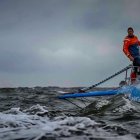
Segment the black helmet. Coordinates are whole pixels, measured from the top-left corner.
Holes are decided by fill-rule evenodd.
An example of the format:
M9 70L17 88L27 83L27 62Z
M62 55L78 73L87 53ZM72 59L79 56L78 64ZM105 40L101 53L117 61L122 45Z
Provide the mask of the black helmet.
M130 27L126 30L128 31L130 30L134 31L132 27Z

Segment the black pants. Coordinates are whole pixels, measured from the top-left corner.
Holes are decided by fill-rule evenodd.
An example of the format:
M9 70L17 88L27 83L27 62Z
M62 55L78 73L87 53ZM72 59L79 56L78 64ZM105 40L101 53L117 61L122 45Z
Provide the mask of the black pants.
M135 73L140 74L140 70L137 68L140 67L140 56L136 56L138 57L135 57L133 62L134 70Z

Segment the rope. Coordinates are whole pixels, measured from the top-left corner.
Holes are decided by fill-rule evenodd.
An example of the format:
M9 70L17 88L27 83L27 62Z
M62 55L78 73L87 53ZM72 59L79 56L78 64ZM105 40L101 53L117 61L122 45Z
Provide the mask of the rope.
M103 80L98 83L86 88L80 89L80 92L84 91L83 92L90 90L95 87L113 78L118 75L131 68L132 68L132 65L130 65L126 67L114 74Z
M82 110L83 108L79 106L75 103L67 99L64 99L74 105Z

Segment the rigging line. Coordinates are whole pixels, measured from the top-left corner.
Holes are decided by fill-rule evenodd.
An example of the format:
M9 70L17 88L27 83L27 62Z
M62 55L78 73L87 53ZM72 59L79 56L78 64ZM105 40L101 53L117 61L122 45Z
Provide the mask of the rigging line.
M71 101L67 99L63 99L69 102L77 107L81 109L84 109Z
M85 102L84 98L80 98L82 99L78 99L85 105L85 108L87 106Z
M117 72L114 74L103 80L98 83L86 88L80 89L82 91L87 91L105 82L120 74L129 69L132 68L132 65L130 65L124 68L118 72Z
M92 102L88 99L84 97L83 97L85 101L86 101L90 103Z

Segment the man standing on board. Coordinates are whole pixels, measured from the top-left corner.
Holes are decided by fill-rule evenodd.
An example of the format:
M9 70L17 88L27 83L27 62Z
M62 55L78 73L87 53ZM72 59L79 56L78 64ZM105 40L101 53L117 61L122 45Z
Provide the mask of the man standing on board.
M125 37L123 47L123 51L125 54L133 63L134 68L133 69L130 76L131 80L131 83L134 83L136 80L138 74L139 76L140 72L139 70L138 72L138 66L140 66L140 54L139 52L140 42L137 37L137 36L134 35L134 31L132 27L129 27L127 30L128 35Z

